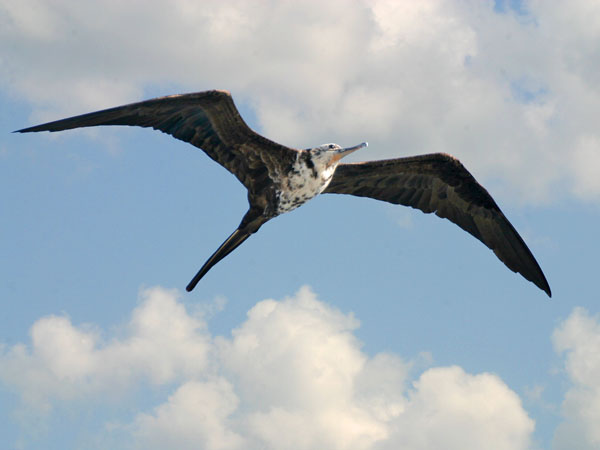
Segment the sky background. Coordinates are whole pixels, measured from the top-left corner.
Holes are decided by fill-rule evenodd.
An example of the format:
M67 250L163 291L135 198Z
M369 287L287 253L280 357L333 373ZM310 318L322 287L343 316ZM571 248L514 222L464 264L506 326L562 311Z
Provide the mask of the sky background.
M597 260L600 187L600 4L588 1L256 1L148 1L0 0L0 435L6 448L403 449L595 449L600 447L600 315ZM366 199L326 194L270 223L210 271L191 294L183 289L205 260L237 226L247 208L246 191L234 177L196 148L153 130L109 127L52 134L10 134L14 130L50 120L159 96L218 88L229 90L247 123L273 140L301 149L332 141L347 147L367 140L370 146L347 159L357 161L443 151L455 155L490 192L533 251L552 288L552 298L502 265L486 247L451 223L417 211Z

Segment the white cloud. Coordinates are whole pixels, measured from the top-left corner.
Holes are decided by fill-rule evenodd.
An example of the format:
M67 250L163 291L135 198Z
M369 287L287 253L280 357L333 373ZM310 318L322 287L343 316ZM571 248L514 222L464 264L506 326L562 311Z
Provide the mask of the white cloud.
M573 151L570 162L573 168L573 172L578 175L574 177L572 188L576 194L593 198L600 198L600 178L599 174L600 162L600 136L581 136L574 145Z
M351 331L359 326L357 320L331 308L317 300L315 294L305 287L293 298L288 298L280 302L269 300L260 302L248 312L248 319L240 328L233 330L233 340L219 339L220 353L225 368L240 377L240 387L244 395L250 398L254 404L281 406L322 403L342 397L350 390L354 378L364 365L366 357L360 350L360 346ZM285 380L296 388L290 390L277 380Z
M179 380L207 371L209 343L204 323L201 319L190 316L178 301L175 292L159 288L153 288L141 292L142 303L134 311L125 331L126 336L120 339L116 337L104 343L98 331L92 326L74 326L68 318L63 316L48 316L36 321L31 329L31 346L16 345L1 354L0 379L18 390L27 406L49 410L55 401L77 400L106 395L116 398L136 383L145 380L154 384L162 384Z
M164 449L168 448L187 449L227 449L242 448L243 439L233 431L229 430L225 424L228 417L237 407L239 402L230 383L222 378L207 382L189 381L180 386L172 396L163 404L156 408L152 414L143 413L138 416L133 427L135 437L140 448L151 448Z
M558 449L596 449L600 447L600 430L598 426L600 422L600 316L593 317L585 310L581 308L576 308L569 317L555 331L553 338L555 348L557 352L566 354L565 369L571 383L562 406L562 412L565 420L558 428L555 435L554 446Z
M525 449L530 447L534 423L523 409L519 397L504 384L497 376L485 373L476 375L467 374L459 366L428 369L414 385L414 390L410 392L405 412L394 424L394 434L384 448L431 449L462 449L467 448L506 449Z
M249 311L247 321L234 331L232 340L220 340L219 345L224 368L236 380L243 403L252 407L243 420L252 438L268 448L290 449L327 448L368 448L374 441L384 438L386 433L384 424L376 420L368 410L357 405L354 398L354 383L367 363L367 357L360 350L360 344L351 332L359 325L352 315L346 315L317 300L315 294L305 287L295 296L282 301L266 300L259 303ZM395 369L403 369L402 364L396 364Z
M459 157L481 178L505 180L498 192L511 191L524 201L547 201L554 194L597 200L600 187L600 177L591 177L585 158L600 153L597 118L600 114L600 49L598 7L585 0L572 2L534 1L526 3L528 15L494 11L493 2L393 1L368 1L288 2L205 1L199 4L185 0L116 3L107 0L95 2L20 0L0 4L1 88L34 105L33 120L38 121L142 99L144 89L158 86L163 93L218 88L230 89L237 100L251 103L266 135L278 141L302 148L333 140L345 145L366 140L372 144L364 158L389 157L423 152L446 151ZM569 164L572 150L578 149L579 159Z
M93 436L96 442L112 442L111 447L134 445L139 448L274 449L366 449L389 448L431 449L523 449L529 446L534 424L522 407L519 397L498 377L490 374L469 374L459 367L439 367L427 369L411 384L412 364L391 353L381 353L371 357L365 354L354 334L359 320L320 301L307 286L295 295L279 301L269 299L258 302L248 313L247 319L227 337L209 337L204 320L190 315L177 299L177 291L154 288L142 291L140 304L133 312L124 336L101 340L101 333L92 326L74 326L67 318L52 316L40 319L32 326L30 345L19 344L0 352L0 381L20 393L30 417L59 405L77 411L107 402L126 404L133 415L128 422L117 423L114 417L104 417L104 437ZM154 407L136 405L134 392L147 391L157 399ZM155 396L166 387L174 392L166 398ZM72 414L60 420L77 420Z

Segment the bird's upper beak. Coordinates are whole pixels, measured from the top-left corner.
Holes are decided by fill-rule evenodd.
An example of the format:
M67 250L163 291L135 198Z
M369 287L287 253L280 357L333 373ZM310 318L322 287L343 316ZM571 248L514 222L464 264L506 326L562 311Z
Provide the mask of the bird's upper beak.
M336 154L333 158L334 162L338 161L342 158L360 149L364 148L368 146L368 142L364 142L360 144L355 146L338 150Z

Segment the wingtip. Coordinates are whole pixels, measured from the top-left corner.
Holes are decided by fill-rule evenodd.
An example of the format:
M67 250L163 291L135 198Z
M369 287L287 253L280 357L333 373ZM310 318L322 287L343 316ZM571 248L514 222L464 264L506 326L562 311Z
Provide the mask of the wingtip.
M537 280L532 282L539 288L539 289L546 293L549 298L552 298L552 294L551 289L545 277L543 277L542 280Z
M49 124L40 124L42 125L38 125L21 129L13 131L11 132L14 133L27 133L31 132L48 131L53 131L44 126Z
M543 273L541 275L541 280L538 280L535 284L548 295L549 298L552 298L552 294L551 289L547 280ZM541 268L540 271L541 273Z

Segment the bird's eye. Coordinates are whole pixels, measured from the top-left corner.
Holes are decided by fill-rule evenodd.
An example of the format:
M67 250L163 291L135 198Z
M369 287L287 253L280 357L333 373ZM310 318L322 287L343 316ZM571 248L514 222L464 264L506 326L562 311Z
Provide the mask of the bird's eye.
M329 146L329 149L333 149L334 147L333 143L332 145L331 143Z

